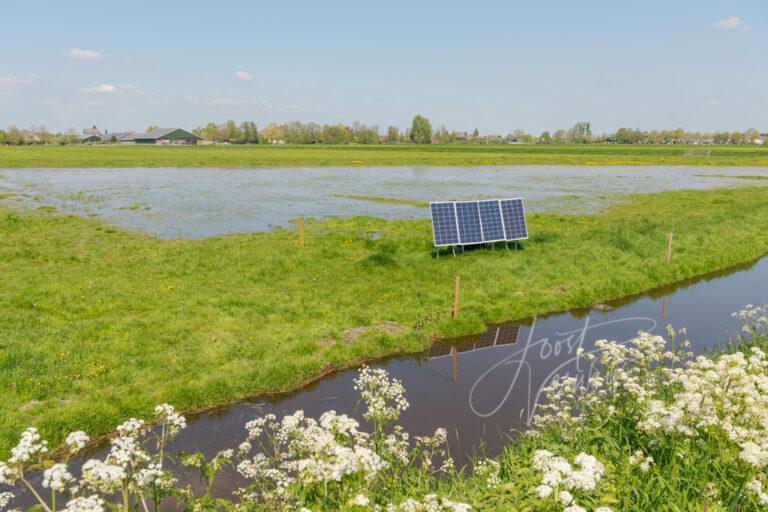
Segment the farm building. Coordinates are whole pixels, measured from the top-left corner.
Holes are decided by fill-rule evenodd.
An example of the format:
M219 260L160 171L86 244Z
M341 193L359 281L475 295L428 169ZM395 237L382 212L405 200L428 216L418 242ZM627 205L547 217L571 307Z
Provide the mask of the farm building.
M192 145L202 138L185 130L178 128L160 128L144 133L132 134L121 139L120 142L132 142L136 144L178 145Z

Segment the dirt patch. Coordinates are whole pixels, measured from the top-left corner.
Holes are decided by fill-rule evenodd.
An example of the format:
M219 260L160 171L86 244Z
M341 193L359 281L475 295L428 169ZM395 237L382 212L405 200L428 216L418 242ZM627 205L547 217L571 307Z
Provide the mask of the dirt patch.
M394 334L400 334L408 331L407 329L399 323L391 321L384 322L366 326L362 326L348 329L343 331L341 338L344 343L349 344L354 344L367 335L374 332ZM337 341L331 336L318 340L318 344L325 346L333 345Z
M19 412L23 412L31 409L43 403L42 401L36 400L32 400L22 405L18 408Z

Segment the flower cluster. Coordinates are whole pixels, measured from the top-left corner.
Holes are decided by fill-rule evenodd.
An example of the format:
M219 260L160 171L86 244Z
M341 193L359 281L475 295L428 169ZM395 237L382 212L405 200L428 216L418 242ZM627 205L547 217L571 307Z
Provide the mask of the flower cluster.
M541 483L536 489L537 495L543 499L551 499L556 503L566 507L578 507L573 492L586 491L594 491L604 474L604 465L594 457L582 452L576 456L574 462L575 468L564 458L556 456L547 450L539 450L534 453L533 462L534 468L542 473ZM571 510L585 510L579 507Z
M386 509L387 512L467 512L472 509L469 505L459 502L455 502L445 498L441 498L434 494L430 494L423 497L422 501L416 500L411 498L397 505L389 504Z
M733 313L732 317L737 319L741 323L742 331L747 334L765 333L768 328L768 307L765 306L759 307L749 304L743 310Z
M397 420L402 412L408 408L409 404L405 397L405 389L399 380L390 378L385 369L374 369L364 366L355 382L355 389L361 394L361 398L367 407L363 417L374 423L382 424Z
M673 392L671 399L665 401L663 397L648 401L646 413L640 424L640 428L650 433L658 431L668 434L679 434L694 438L711 434L713 428L723 432L732 443L739 447L739 459L759 470L768 469L768 358L762 350L753 347L749 355L740 352L722 355L714 360L701 356L685 367L668 370L666 375Z

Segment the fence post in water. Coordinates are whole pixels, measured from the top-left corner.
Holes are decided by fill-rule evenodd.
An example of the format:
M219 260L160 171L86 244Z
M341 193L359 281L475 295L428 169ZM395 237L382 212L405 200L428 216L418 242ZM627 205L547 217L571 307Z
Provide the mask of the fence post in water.
M454 298L453 309L453 319L458 319L459 311L460 284L460 276L457 274L455 277Z
M304 248L304 238L305 240L304 231L304 217L305 216L301 215L299 221L299 243L300 247Z
M452 374L452 380L457 383L458 379L458 351L456 346L453 346L451 349L453 363Z
M668 241L667 254L666 258L666 262L669 263L671 262L672 254L672 246L673 234L674 233L670 232L667 237Z

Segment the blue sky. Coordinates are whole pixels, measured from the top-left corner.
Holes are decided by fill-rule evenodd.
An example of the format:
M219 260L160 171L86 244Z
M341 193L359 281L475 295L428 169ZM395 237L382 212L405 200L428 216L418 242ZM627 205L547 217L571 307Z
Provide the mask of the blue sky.
M496 1L295 1L287 2L235 1L40 1L0 0L0 126L41 124L55 131L94 124L111 131L144 129L147 125L195 127L208 121L253 120L259 125L292 120L406 126L415 112L430 117L434 126L503 134L519 128L535 133L569 127L580 120L592 121L593 132L609 132L623 125L642 129L683 127L693 130L742 130L752 127L768 132L768 6L764 1L662 1L626 2L582 0L538 2Z

